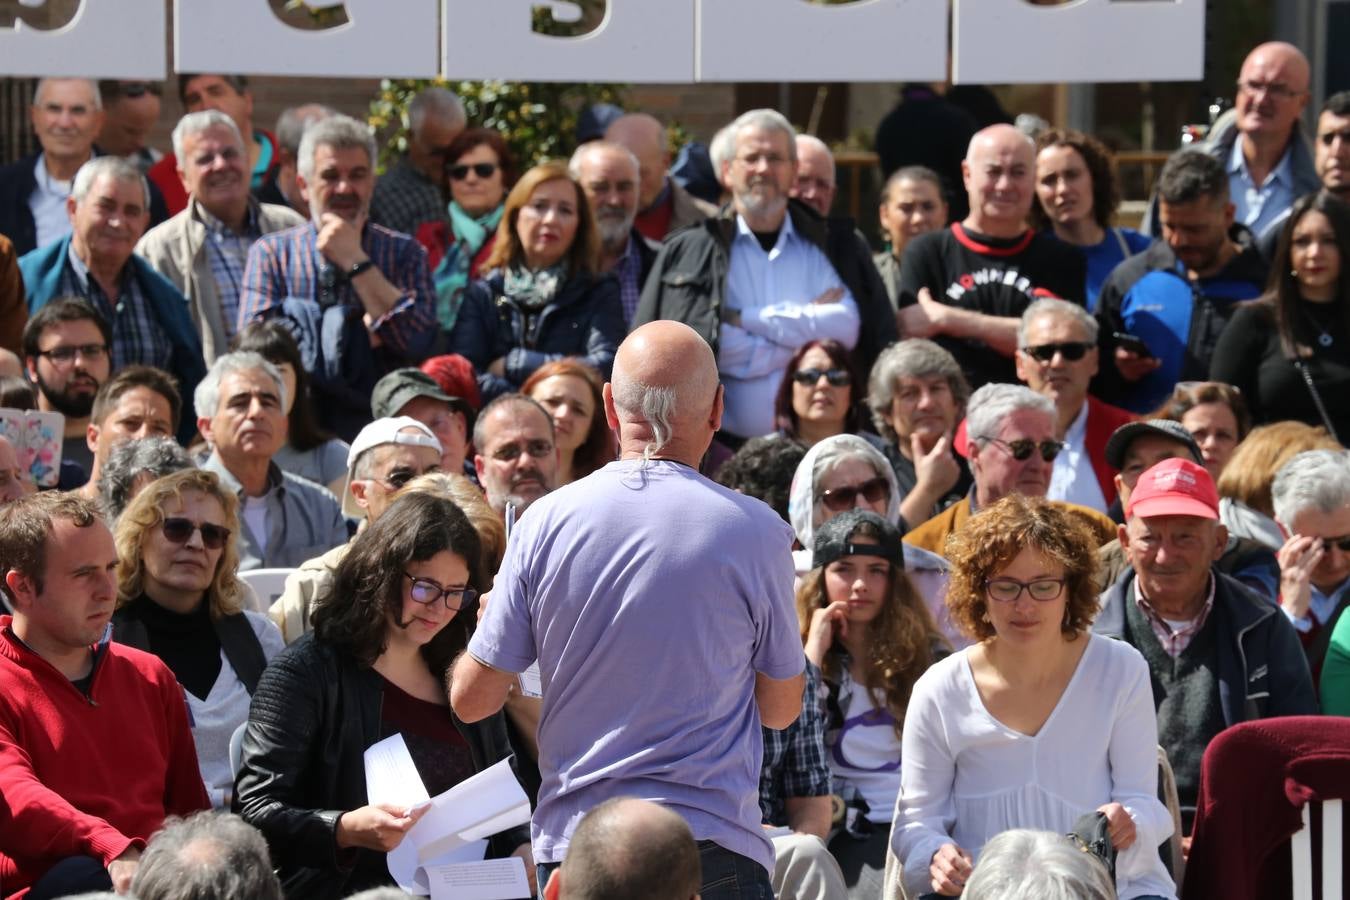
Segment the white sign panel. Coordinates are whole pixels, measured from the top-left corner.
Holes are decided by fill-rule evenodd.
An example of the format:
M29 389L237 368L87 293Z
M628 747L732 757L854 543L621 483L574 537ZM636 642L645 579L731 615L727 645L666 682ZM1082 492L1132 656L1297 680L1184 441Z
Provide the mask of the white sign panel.
M938 81L946 78L948 0L862 0L842 5L819 5L800 0L700 0L697 76L699 81Z
M1083 0L1058 6L1034 6L1024 0L954 0L953 80L958 83L1101 82L1134 81L1195 81L1204 77L1204 0Z
M163 39L166 27L164 0L84 0L68 24L51 30L36 29L17 19L13 28L0 28L0 75L85 77L134 80L163 80L167 75ZM23 4L40 14L46 3L29 1Z
M579 36L555 36L533 31L533 8L542 5L560 23L576 22L581 12L575 3L556 0L541 4L533 0L447 0L443 69L449 79L482 79L595 82L689 82L694 79L694 0L606 0L603 20L593 31ZM742 0L722 0L736 4Z
M181 72L216 72L300 76L427 78L437 75L439 15L435 0L348 0L318 4L328 8L344 7L347 22L320 30L300 30L280 20L265 0L175 0L175 68ZM119 6L106 0L99 0L98 6Z

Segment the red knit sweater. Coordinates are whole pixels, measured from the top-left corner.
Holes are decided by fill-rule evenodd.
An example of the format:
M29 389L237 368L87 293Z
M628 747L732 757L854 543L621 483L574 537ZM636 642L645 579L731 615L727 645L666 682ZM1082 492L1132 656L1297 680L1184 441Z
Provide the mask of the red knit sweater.
M0 794L9 814L0 818L0 880L6 897L24 897L33 882L59 859L83 854L108 863L134 844L140 848L168 815L184 815L210 807L200 775L182 690L167 667L155 656L117 644L103 643L97 646L89 698L79 691L62 673L19 641L11 629L11 616L0 617Z

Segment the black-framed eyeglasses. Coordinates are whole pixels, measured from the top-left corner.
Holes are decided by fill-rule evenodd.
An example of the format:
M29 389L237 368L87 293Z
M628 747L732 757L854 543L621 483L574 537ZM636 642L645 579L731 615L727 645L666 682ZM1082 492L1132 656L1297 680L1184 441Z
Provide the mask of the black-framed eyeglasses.
M163 536L172 543L183 544L187 542L195 531L200 531L203 547L212 551L222 549L231 532L229 528L211 523L203 523L199 525L186 518L174 517L164 519L161 528Z
M480 179L490 178L498 169L498 164L486 162L471 164L458 164L450 167L447 171L449 176L452 180L459 181L466 179L471 171Z
M404 572L404 577L411 581L409 595L414 602L426 607L444 598L447 610L458 611L472 604L478 598L478 592L471 588L445 588L436 581Z
M108 349L106 344L97 343L78 345L64 346L38 352L38 356L48 358L53 364L65 366L73 363L77 355L81 356L87 360L99 360L106 356Z
M1298 96L1301 92L1295 90L1284 84L1276 82L1272 83L1249 80L1239 80L1235 83L1239 89L1253 95L1258 95L1264 93L1277 100L1286 100Z
M854 507L859 493L869 504L889 500L890 492L889 481L882 475L860 484L827 490L822 493L820 499L828 509L837 512L847 510Z
M1094 345L1086 342L1059 342L1023 347L1022 351L1040 362L1051 362L1057 353L1061 354L1066 361L1080 361Z
M814 386L823 375L831 386L842 387L851 384L851 375L846 369L836 368L825 370L814 367L796 370L793 374L793 379L797 384L805 386Z
M1034 452L1039 449L1041 457L1045 462L1052 462L1067 446L1064 442L1049 440L1042 441L1038 443L1030 439L1021 439L1010 441L987 436L980 439L999 445L1005 449L1015 460L1020 462L1028 460Z
M1005 577L985 579L984 584L989 597L996 601L1006 603L1016 602L1024 590L1031 599L1038 602L1049 602L1058 598L1063 593L1065 578L1053 578L1037 579L1027 582Z
M540 439L526 442L524 446L514 443L509 443L495 449L491 454L493 459L500 462L513 462L525 453L534 458L544 458L554 452L555 446L552 441Z

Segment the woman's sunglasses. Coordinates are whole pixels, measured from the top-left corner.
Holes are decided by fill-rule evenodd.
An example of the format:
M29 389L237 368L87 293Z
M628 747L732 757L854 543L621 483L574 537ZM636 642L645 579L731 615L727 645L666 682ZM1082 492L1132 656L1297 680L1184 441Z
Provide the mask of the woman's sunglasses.
M844 511L854 507L859 493L869 503L876 503L890 498L890 488L888 480L882 475L858 485L847 486L824 491L820 498L827 508L836 512Z
M452 180L459 181L466 179L471 171L480 179L490 178L498 168L497 164L484 162L472 164L461 164L453 166L448 169L449 176Z
M176 544L185 544L195 531L200 531L203 546L209 550L218 550L223 547L231 532L228 528L211 523L196 524L185 518L166 518L162 524L162 534L169 541Z
M851 377L847 369L833 368L826 370L815 368L799 369L793 373L793 379L798 385L809 386L815 385L823 374L830 385L837 387L848 386L851 382Z

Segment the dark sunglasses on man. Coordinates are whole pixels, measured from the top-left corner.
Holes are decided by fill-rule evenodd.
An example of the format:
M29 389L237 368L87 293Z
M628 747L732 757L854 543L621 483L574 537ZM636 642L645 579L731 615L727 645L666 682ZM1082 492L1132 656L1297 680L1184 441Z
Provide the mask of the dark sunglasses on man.
M1018 462L1026 461L1038 448L1042 459L1046 462L1052 462L1061 451L1065 449L1066 444L1060 441L1046 440L1038 443L1030 439L1023 439L1008 441L993 437L986 437L981 439L996 444L1005 449Z
M1059 342L1023 347L1024 352L1038 361L1046 363L1051 362L1057 353L1061 354L1066 361L1074 362L1082 359L1085 355L1095 345L1085 342Z
M812 367L798 370L792 374L793 379L797 384L805 386L814 386L823 375L831 386L840 387L850 385L851 377L847 369L833 368L826 370Z
M470 165L466 164L459 164L448 168L448 174L451 179L457 181L465 180L471 171L480 179L490 178L498 168L497 164L488 162L481 162Z
M859 493L869 503L876 503L889 500L890 492L889 482L885 477L880 476L857 485L847 486L824 491L820 498L827 508L835 512L845 511L854 507Z

